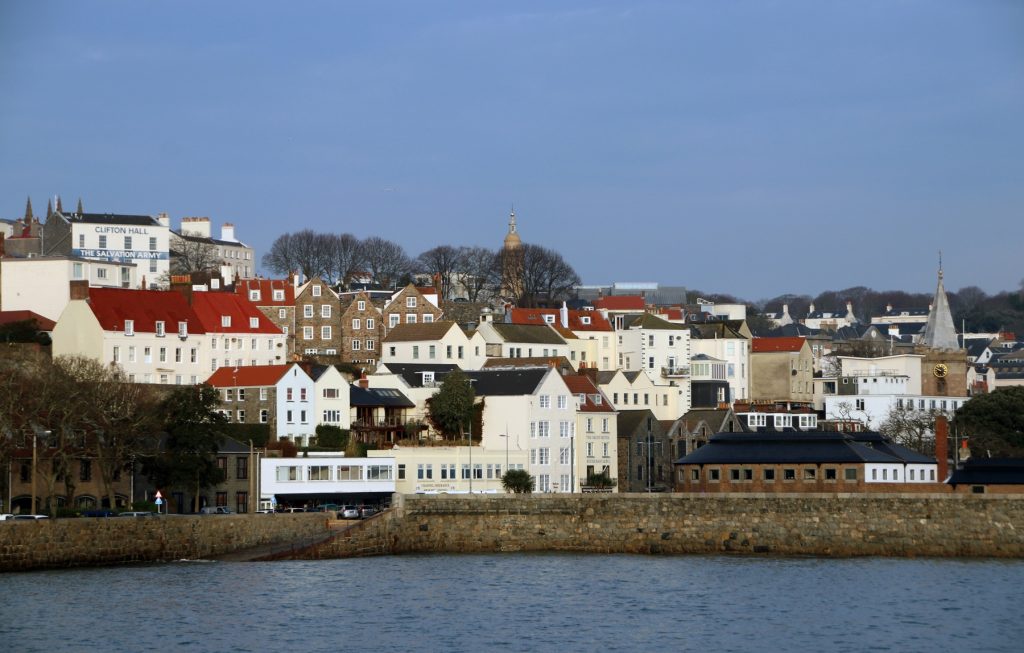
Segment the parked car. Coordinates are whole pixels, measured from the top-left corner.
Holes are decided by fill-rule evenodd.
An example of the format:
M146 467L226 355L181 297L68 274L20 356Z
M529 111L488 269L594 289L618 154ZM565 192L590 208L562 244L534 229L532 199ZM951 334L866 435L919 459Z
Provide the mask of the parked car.
M117 512L110 509L91 509L82 512L81 515L83 517L113 517L118 515Z
M26 514L19 514L13 516L13 520L42 520L49 519L48 515Z
M256 514L274 514L274 511L270 509L260 509L255 511Z
M346 505L340 512L339 516L343 519L360 519L360 510L355 506L350 505Z
M200 509L200 514L206 515L213 514L234 514L234 511L229 508L225 506L207 506Z
M154 517L158 514L150 511L129 511L118 514L119 517L137 517L141 518L148 517Z
M13 520L14 516L15 515L7 513L4 513L0 514L0 521L2 521Z
M299 507L288 507L284 508L279 508L277 512L286 513L299 513L306 512L305 508Z
M359 507L360 515L363 519L377 514L378 510L372 506L364 505Z

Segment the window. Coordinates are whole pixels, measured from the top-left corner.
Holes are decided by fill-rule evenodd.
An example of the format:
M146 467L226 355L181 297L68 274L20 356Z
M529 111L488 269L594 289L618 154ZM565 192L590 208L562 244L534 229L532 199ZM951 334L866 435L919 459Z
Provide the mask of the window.
M167 361L167 351L165 347L159 347L159 362L164 363Z
M149 270L152 274L153 273L157 272L157 268L158 268L156 259L151 259L149 263Z
M401 316L398 314L390 314L389 317L389 328L393 328L400 323Z
M286 319L287 317L287 309L282 308L278 310L278 315L279 319Z
M570 437L570 421L559 421L559 434L561 438L566 438Z
M720 479L720 470L716 468L708 470L709 481L714 482L718 482Z
M221 327L231 327L232 323L231 316L227 315L223 315L221 318Z
M259 419L260 423L268 423L269 419L269 411L266 409L261 409L259 415Z
M115 363L120 363L120 346L113 346L113 354L112 361Z
M259 318L257 317L250 317L249 322L249 326L251 329L255 329L259 327Z
M834 468L825 468L825 481L835 481L837 478L837 470Z
M550 395L540 395L539 400L539 407L543 409L546 408L550 408Z
M588 442L586 446L586 455L589 457L593 457L593 444L592 442Z
M79 463L80 467L80 473L79 475L80 481L86 482L91 480L91 460L85 459L80 459Z
M318 285L314 285L312 288L312 296L316 297L320 297L322 293L322 287Z
M98 244L99 249L106 249L107 247L107 236L105 235L100 235L99 238L99 246Z
M863 411L865 407L865 400L863 399L855 399L855 409L861 411Z
M559 464L567 465L570 461L570 447L559 447Z
M331 318L332 314L332 308L330 304L321 305L321 318Z
M124 239L124 249L127 250L132 250L133 248L133 244L132 237L130 236L125 236Z
M366 329L369 330L374 330L375 328L375 320L372 318L367 318L366 321Z
M307 389L305 388L300 388L300 401L306 402L307 398Z
M434 345L429 345L428 348L428 355L429 359L435 359L436 351L436 346Z
M341 419L341 410L323 410L323 422L328 423L335 424L340 423Z
M314 335L314 328L311 326L303 326L303 340L312 340Z
M355 330L359 330L361 327L361 321L359 318L356 318L352 319L352 329Z
M314 318L313 305L308 304L303 306L303 318Z
M803 478L806 481L811 481L816 479L816 468L805 468Z
M412 349L413 359L418 359L419 357L419 347L418 345L414 345Z
M775 469L763 469L763 481L771 483L775 481Z
M417 301L416 297L412 296L406 298L406 307L409 308L415 308L417 305Z
M372 339L367 339L365 342L365 349L369 351L373 351L375 348L375 341Z
M157 241L156 237L150 237L149 240L149 250L152 251L156 251L157 247Z
M546 438L550 436L550 426L548 420L543 420L538 422L538 437Z
M124 322L124 336L134 336L134 320L130 320L126 319Z
M150 347L143 347L143 359L144 363L152 363L152 353Z
M791 468L783 468L783 481L795 481L796 473L795 469Z
M557 398L557 409L567 409L567 395L559 395Z
M321 340L331 340L332 336L332 327L328 325L321 327Z
M423 315L423 323L433 323L434 319L433 320L434 316L431 314L427 314Z
M279 482L294 481L299 481L299 466L278 466L276 469L276 479Z
M325 465L311 465L308 469L308 481L330 481L330 467Z
M406 323L409 324L413 324L417 323L417 315L415 314L407 314L406 317Z
M550 464L550 449L546 447L538 449L538 465L546 465Z
M417 478L421 480L425 479L428 480L433 478L433 466L430 464L417 464Z
M357 310L361 311L365 310L366 306L366 304L365 300L359 300L357 303Z

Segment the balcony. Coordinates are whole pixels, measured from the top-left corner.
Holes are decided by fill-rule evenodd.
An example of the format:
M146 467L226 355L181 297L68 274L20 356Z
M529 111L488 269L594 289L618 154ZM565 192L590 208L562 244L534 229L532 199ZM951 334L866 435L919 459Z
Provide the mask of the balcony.
M661 376L664 378L688 378L690 375L690 366L686 365L687 366L666 366L661 368Z

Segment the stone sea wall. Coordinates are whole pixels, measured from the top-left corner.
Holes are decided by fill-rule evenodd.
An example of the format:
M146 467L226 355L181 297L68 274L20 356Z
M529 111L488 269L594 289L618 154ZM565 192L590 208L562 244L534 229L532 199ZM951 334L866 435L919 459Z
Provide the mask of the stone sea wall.
M106 565L215 557L254 547L284 546L297 540L327 536L327 516L322 513L268 515L231 515L93 518L63 519L32 521L10 521L0 523L0 572L79 566Z
M305 552L304 557L326 558L392 553L554 551L661 554L708 553L734 553L837 556L923 556L1024 557L1024 496L992 495L706 495L702 496L621 494L572 496L406 496L397 501L394 511L363 523Z

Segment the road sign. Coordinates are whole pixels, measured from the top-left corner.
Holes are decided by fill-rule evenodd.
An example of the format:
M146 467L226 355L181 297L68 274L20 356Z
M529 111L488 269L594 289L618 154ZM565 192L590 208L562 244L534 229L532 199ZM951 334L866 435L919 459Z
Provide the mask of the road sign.
M277 503L276 496L272 496L271 499L271 505L276 507Z
M158 496L155 501L155 503L157 506L161 506L163 503L163 499Z
M158 501L162 499L162 493L158 490L156 493L155 497Z

